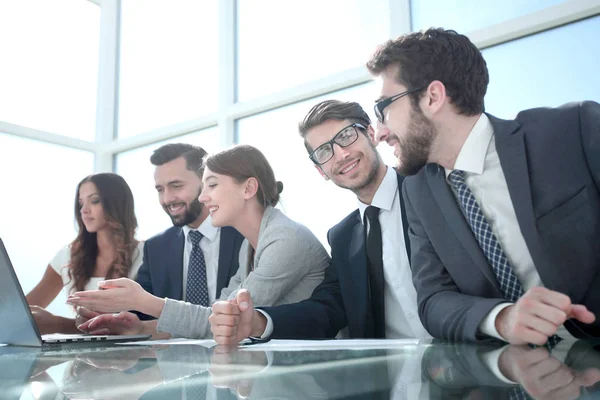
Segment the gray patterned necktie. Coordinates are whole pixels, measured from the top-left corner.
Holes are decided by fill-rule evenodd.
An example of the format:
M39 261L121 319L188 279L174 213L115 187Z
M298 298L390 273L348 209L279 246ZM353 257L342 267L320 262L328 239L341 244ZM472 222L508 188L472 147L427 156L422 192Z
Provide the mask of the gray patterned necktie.
M200 242L203 236L199 231L191 230L189 236L192 243L192 249L189 260L186 290L186 301L195 304L205 306L209 306L209 301L206 271L206 265L204 255L200 247Z
M459 170L453 170L448 177L450 183L456 191L465 215L473 233L496 276L505 299L514 303L524 294L524 290L505 254L491 229L476 200L464 179L464 172ZM562 339L555 335L550 337L547 345L553 346Z

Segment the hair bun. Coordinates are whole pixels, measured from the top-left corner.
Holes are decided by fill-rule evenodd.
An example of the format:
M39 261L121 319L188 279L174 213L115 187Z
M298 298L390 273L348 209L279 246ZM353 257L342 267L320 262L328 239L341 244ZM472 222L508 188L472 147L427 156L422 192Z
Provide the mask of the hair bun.
M283 190L283 186L284 187L282 182L281 181L277 181L276 183L277 193L280 194L281 194Z

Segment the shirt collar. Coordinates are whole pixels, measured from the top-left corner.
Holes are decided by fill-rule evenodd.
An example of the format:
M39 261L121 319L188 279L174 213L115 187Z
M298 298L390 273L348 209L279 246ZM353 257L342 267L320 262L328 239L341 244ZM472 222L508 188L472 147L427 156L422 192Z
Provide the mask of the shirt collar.
M486 114L482 113L466 139L459 153L455 162L454 169L476 174L481 174L484 170L485 159L489 145L493 136L493 128ZM446 178L452 170L445 168Z
M212 225L212 219L209 214L206 219L202 222L200 226L196 229L190 228L187 224L182 228L185 236L186 240L188 239L188 235L191 230L197 230L206 238L211 242L215 240L216 237L219 232L219 228Z
M398 193L398 181L397 174L394 168L388 166L386 173L374 196L370 205L380 208L382 210L391 211L395 199ZM369 205L358 200L358 206L361 220L364 224L364 214L366 209Z

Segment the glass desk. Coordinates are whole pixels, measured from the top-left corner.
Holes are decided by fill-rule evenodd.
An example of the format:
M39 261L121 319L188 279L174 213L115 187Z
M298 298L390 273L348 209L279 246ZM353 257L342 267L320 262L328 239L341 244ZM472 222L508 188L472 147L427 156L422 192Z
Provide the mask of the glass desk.
M195 345L130 346L42 352L37 349L0 346L0 399L212 399L216 400L235 399L467 399L541 398L546 399L600 398L600 347L593 343L580 341L559 352L550 354L545 348L437 343L399 346L391 349L273 351L261 350L255 346L233 349L216 347L211 349Z

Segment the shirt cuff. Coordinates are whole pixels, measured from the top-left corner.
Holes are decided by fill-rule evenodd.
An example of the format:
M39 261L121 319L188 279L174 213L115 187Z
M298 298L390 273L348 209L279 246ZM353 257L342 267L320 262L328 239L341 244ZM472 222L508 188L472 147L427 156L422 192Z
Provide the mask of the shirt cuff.
M267 324L263 333L260 337L260 339L264 340L265 339L269 339L272 334L273 330L273 323L271 318L267 313L260 309L256 309L256 311L260 312L266 319L267 320Z
M495 326L495 321L499 313L504 309L514 304L515 303L501 303L493 308L481 322L479 328L480 332L484 334L501 340L507 342L505 338L503 338L497 330Z

